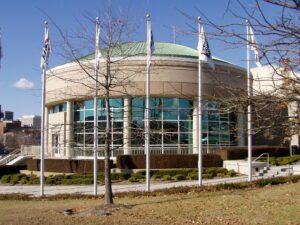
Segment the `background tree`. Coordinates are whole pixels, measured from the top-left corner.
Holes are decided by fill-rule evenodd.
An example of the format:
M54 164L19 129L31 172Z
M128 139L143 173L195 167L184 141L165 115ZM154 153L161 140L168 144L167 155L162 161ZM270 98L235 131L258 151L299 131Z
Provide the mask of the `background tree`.
M136 24L129 18L130 12L115 12L110 4L101 14L100 18L101 36L101 55L98 84L99 88L99 98L103 99L103 105L105 109L105 116L106 120L105 127L98 127L101 143L104 142L104 149L100 149L99 152L104 151L105 165L105 201L108 205L113 203L113 196L111 182L111 171L110 156L112 152L118 150L118 147L112 149L112 133L115 132L111 126L113 117L111 103L112 96L121 95L129 95L127 89L130 88L130 78L146 68L136 68L125 73L122 68L127 59L126 52L130 51L130 44L124 48L123 43L128 42L132 39L132 35L136 29ZM80 78L57 75L55 72L49 71L49 76L54 76L67 82L70 84L70 90L72 90L72 85L76 84L80 84L84 89L88 90L86 95L82 96L77 96L74 91L74 96L72 92L64 93L56 93L69 97L73 97L84 99L91 98L95 90L95 78L94 53L87 55L91 52L94 52L95 46L95 19L86 14L85 18L88 24L80 23L80 31L70 34L60 29L58 25L55 25L59 32L62 40L56 44L61 48L57 53L65 59L66 61L76 63L78 67L78 72L81 73ZM93 136L87 141L93 142Z
M299 102L300 92L299 84L300 80L299 74L300 54L300 25L299 21L300 9L300 2L297 0L254 0L250 1L228 0L226 9L224 11L224 18L230 18L230 23L215 22L207 15L198 9L198 11L203 18L205 26L210 26L209 39L214 39L222 42L228 48L232 49L245 47L247 42L245 21L249 20L254 31L258 44L260 60L269 68L266 71L252 70L254 87L254 94L251 103L253 105L254 129L254 133L267 136L275 141L274 143L284 143L286 139L277 140L276 138L298 134L299 130L299 111L296 103ZM246 92L243 90L232 89L225 84L220 82L219 85L231 93L231 97L224 99L216 99L222 102L223 107L225 111L234 111L241 107L245 111L249 100ZM273 13L268 13L271 7Z

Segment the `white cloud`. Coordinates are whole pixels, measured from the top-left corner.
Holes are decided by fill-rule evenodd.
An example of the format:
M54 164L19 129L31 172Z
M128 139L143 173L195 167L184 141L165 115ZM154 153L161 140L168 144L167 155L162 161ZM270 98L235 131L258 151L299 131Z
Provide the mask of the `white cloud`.
M21 89L32 89L34 86L34 82L30 81L25 78L22 78L20 79L16 82L14 83L14 87Z

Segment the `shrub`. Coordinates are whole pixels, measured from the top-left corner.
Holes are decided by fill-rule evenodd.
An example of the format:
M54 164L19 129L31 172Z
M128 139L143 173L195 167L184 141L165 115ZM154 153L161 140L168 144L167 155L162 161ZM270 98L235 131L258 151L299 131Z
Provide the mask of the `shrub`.
M198 173L196 172L192 172L188 174L188 179L193 180L198 180Z
M22 174L15 174L11 176L10 184L14 185L17 184L18 184L21 179L21 178L25 176L26 178L26 175Z
M205 179L212 179L214 177L213 174L202 174L202 178Z
M233 170L229 170L227 173L228 176L232 177L236 176L237 173Z
M162 178L161 177L161 175L157 174L155 174L151 177L155 180Z
M176 175L172 178L176 181L186 180L186 176L179 174L177 175Z
M139 182L139 178L138 180L137 178L133 176L129 178L128 181L134 183Z
M23 176L20 181L20 184L27 184L28 182L28 177L27 176Z
M169 175L164 175L162 178L162 180L167 181L172 180L171 176Z
M129 179L131 175L127 173L112 173L111 175L111 179L114 180L125 180Z
M4 175L3 177L2 175L1 182L3 184L5 184L10 183L11 177L11 175Z
M133 177L139 180L141 179L145 179L145 176L140 172L136 172L138 173L134 173L130 176Z
M39 177L38 177L34 175L33 175L29 177L29 179L28 183L31 184L39 184L40 182L40 181Z

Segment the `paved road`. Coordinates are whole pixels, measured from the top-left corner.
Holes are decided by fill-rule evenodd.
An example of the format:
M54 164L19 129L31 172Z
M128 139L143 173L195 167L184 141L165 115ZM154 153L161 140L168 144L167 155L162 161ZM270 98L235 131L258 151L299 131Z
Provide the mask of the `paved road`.
M92 195L93 193L93 185L72 185L64 186L60 185L54 186L49 186L45 185L45 195L52 195L66 193L72 194L73 193L89 194ZM0 185L0 194L18 193L27 194L35 196L40 196L40 185L18 185L12 186ZM168 183L164 182L162 183L151 183L151 190L155 190L175 187L190 186L194 186L198 185L198 181L183 181L179 182L172 182ZM145 191L145 184L139 184L113 184L112 188L114 193L122 192L139 191ZM229 178L224 178L209 180L203 180L203 185L214 185L222 183L235 183L240 182L247 181L247 176L241 176L237 177ZM104 185L98 187L98 194L104 194ZM261 179L263 177L254 176L253 180ZM264 178L268 178L270 176L264 176Z

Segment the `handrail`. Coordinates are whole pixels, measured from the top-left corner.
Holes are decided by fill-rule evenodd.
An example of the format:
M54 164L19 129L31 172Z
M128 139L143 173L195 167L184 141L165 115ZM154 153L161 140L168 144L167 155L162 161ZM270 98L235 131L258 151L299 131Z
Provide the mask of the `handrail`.
M264 155L267 155L267 167L269 167L269 153L262 153L262 154L257 157L257 158L252 161L255 162L259 159Z

